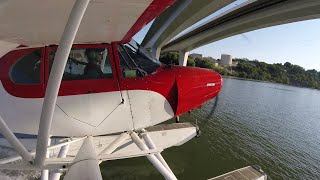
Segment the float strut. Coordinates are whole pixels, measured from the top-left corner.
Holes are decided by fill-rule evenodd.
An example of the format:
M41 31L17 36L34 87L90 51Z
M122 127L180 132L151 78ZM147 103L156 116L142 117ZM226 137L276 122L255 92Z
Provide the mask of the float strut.
M102 151L101 151L99 155L106 154L110 154L124 142L129 136L129 134L127 133L122 133L121 135L116 138L113 142Z
M180 120L179 116L176 116L175 120L176 118L176 123L179 123L180 121Z
M143 138L146 143L146 145L147 145L149 149L156 149L156 147L149 135L150 134L145 133L148 132L144 129L142 129L143 134L142 135ZM166 162L163 157L160 153L156 153L155 155L158 160L165 166L165 168L173 174L174 174Z
M41 170L41 178L39 179L44 180L48 180L49 178L49 170L47 169L43 169L45 170ZM50 152L47 148L46 158L49 158L50 156ZM51 138L49 138L48 141L48 146L52 145L51 144Z
M62 172L62 169L56 169L51 171L50 180L59 180ZM66 145L65 145L61 147L58 155L57 158L65 158L68 152L69 148L69 144L68 144Z
M166 180L177 180L177 179L174 174L173 174L169 171L164 166L156 157L155 155L147 155L148 160L152 163L159 172L164 176ZM147 146L139 137L135 132L132 132L130 135L134 143L138 146L140 150L149 150L149 148Z

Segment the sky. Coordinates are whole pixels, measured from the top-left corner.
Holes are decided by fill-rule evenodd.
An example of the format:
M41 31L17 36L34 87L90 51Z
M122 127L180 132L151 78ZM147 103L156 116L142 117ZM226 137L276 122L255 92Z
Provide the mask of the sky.
M203 56L210 56L214 58L219 58L223 53L232 55L233 57L255 59L269 63L283 63L288 62L299 65L307 69L315 69L320 72L320 20L318 19L277 26L254 31L242 35L238 35L215 42L201 47L190 52L203 54Z
M268 63L282 63L289 62L303 67L306 69L315 69L320 72L320 19L314 19L316 20L311 20L293 23L265 28L234 36L218 41L212 43L193 50L189 53L199 53L205 56L210 56L217 59L221 57L221 54L229 54L236 58L247 58L253 60L254 59ZM217 12L211 15L182 32L183 33L204 22L214 17L218 14L236 6L245 0L240 0ZM133 38L139 42L141 42L153 22L151 22L146 26Z

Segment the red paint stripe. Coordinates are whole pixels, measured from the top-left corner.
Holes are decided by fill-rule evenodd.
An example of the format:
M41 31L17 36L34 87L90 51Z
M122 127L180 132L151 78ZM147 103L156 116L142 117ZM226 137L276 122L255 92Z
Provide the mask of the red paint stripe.
M145 26L152 20L159 15L166 9L170 6L176 1L174 0L153 0L153 1L142 14L135 23L126 34L122 40L122 42L126 42L130 41L133 36Z

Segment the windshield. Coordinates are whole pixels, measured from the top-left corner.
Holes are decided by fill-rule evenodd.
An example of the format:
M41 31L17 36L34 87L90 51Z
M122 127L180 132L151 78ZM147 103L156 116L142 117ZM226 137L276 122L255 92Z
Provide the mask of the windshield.
M161 63L156 59L152 57L148 51L143 47L141 47L138 43L133 40L131 42L124 44L119 44L118 46L118 50L120 58L121 69L124 71L128 69L130 70L135 69L137 69L138 73L137 77L138 76L141 76L139 77L145 76L153 72L160 67Z

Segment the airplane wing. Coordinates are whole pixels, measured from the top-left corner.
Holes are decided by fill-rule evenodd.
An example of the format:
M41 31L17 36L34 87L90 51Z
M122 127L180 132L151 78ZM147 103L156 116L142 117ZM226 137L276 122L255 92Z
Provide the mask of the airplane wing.
M62 34L75 0L29 0L25 1L17 0L4 0L0 2L0 41L3 45L7 42L29 46L58 44ZM76 37L74 43L107 43L115 41L129 41L138 31L172 4L176 0L91 0L82 21Z

